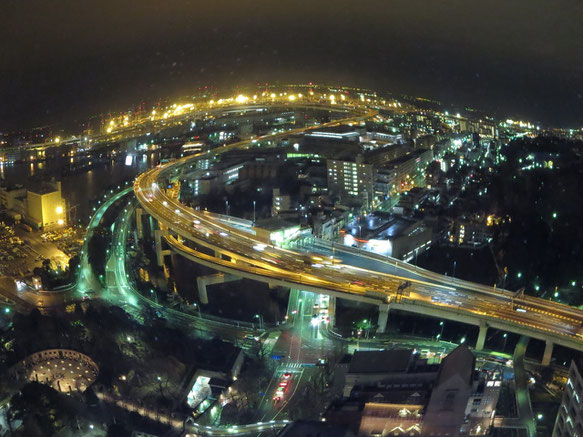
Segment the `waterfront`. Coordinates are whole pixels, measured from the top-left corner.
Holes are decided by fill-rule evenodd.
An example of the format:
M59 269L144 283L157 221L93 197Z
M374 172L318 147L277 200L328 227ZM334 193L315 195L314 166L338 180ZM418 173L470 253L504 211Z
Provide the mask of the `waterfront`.
M17 184L27 185L37 181L54 179L62 181L62 192L68 206L71 210L71 219L76 219L83 223L87 222L93 206L91 201L111 186L115 186L133 178L153 165L158 164L161 152L155 151L144 154L138 154L130 152L123 152L115 154L110 153L103 157L78 156L74 158L59 158L54 160L25 163L26 162L0 165L0 171L1 185L11 186ZM132 156L131 164L125 161L128 155Z

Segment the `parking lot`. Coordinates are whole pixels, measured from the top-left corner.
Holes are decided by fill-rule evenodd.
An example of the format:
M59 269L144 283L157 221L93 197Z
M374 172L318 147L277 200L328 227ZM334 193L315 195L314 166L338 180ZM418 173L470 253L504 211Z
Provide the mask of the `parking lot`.
M75 228L71 228L45 233L38 231L29 232L18 225L12 226L0 222L0 275L16 278L21 278L31 274L35 267L41 267L44 259L51 260L50 268L58 270L67 268L70 256L75 255L80 249L82 242L82 230Z

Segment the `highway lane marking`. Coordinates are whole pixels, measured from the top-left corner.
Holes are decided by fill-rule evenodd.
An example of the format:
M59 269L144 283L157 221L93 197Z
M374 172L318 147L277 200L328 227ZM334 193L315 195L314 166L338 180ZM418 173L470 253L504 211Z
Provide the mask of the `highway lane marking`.
M142 191L141 183L142 179L149 183L154 177L154 183L161 174L171 173L178 165L182 165L191 160L204 156L219 154L223 153L225 150L248 146L250 141L242 141L225 145L219 149L209 150L198 154L185 157L140 175L136 180L134 186L137 197ZM260 137L256 139L260 142L267 140L272 140L281 137L287 136L292 132L300 132L323 127L327 124L305 128L300 128L282 132L278 132ZM460 288L463 285L468 287L475 292L481 292L497 298L508 298L499 292L493 292L472 284L467 285L463 282L458 281ZM345 123L350 120L356 120L369 118L376 114L372 111L359 116L349 117L345 119L333 121L329 125ZM183 205L176 202L161 190L159 190L166 203L169 201L181 211L191 213ZM231 233L247 240L251 240L248 235L241 236L239 231L229 226L220 226L215 223L209 224L216 229L230 229ZM561 314L547 312L545 313L537 308L532 308L532 312L542 313L554 317L565 320L570 320ZM411 278L399 278L409 280L436 288L439 287L449 287L442 284L433 284ZM167 210L162 209L162 215L172 222L173 217ZM363 293L363 290L350 290L350 283L347 291L350 293L358 292ZM314 276L304 276L310 280L315 280ZM323 284L331 284L330 280L323 280ZM475 313L477 312L464 308L462 310ZM337 290L339 285L332 283ZM192 237L192 231L190 228L188 232ZM427 272L426 275L437 277ZM345 291L347 287L345 286L340 288ZM142 200L140 203L144 204L142 195ZM302 274L300 272L300 284ZM387 289L381 291L387 293ZM405 270L411 272L410 268ZM515 324L518 321L512 320Z

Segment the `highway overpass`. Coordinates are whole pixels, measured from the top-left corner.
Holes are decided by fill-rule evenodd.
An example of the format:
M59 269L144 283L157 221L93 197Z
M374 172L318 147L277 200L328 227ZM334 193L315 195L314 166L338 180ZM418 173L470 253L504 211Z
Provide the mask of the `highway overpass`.
M553 345L557 344L583 351L583 339L580 335L583 318L583 311L553 302L530 297L518 296L511 292L448 277L413 267L401 261L344 247L335 247L343 254L333 259L321 241L312 246L313 252L285 249L265 240L251 227L247 230L242 222L230 223L227 218L195 210L180 203L174 195L167 192L158 182L163 178L175 179L184 165L194 160L236 149L241 149L315 129L349 123L356 123L376 116L376 111L364 107L353 111L354 115L322 125L300 128L226 145L210 151L183 158L158 167L142 174L135 180L134 191L143 209L158 221L161 229L158 238L164 237L174 251L194 261L230 275L255 279L274 285L282 285L377 304L380 310L379 325L383 331L391 308L469 323L480 327L477 350L483 347L488 327L505 330L545 341L547 345L542 363L550 362ZM404 284L409 284L403 293Z

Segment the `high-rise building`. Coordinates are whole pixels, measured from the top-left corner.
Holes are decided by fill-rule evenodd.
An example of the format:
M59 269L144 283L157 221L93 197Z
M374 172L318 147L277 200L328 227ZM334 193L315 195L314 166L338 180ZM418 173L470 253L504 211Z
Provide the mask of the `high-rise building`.
M583 436L583 379L582 375L583 367L583 361L579 359L572 361L568 379L564 391L563 396L555 424L552 437L566 437Z
M372 165L364 163L362 156L357 156L355 161L327 160L327 176L329 189L337 191L342 196L360 197L367 206L372 199L374 192L374 169Z

